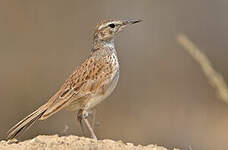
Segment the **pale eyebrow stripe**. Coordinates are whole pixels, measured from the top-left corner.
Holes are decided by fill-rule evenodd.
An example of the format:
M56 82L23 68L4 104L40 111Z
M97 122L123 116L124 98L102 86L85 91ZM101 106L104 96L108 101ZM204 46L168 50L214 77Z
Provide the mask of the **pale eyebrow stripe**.
M99 26L98 30L99 30L107 26L107 25L112 23L116 24L120 23L119 24L122 22L118 21L110 21L112 22L108 22L100 26Z
M107 23L102 25L97 29L99 30L111 23L113 22L109 22Z

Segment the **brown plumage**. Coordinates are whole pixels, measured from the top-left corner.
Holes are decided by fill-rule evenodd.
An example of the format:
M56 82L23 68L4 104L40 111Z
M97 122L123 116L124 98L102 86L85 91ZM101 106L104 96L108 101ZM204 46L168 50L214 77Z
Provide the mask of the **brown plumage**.
M84 120L87 126L90 131L93 138L97 138L96 137L87 119L88 114L87 111L103 100L110 95L116 86L118 80L119 74L119 65L116 51L114 47L114 36L125 27L130 24L136 23L140 21L138 20L120 20L116 21L106 21L98 24L95 30L93 43L93 47L91 51L91 55L82 63L64 83L56 94L50 98L48 102L26 117L14 126L8 131L7 139L11 139L18 135L24 131L33 124L36 120L44 120L51 116L57 112L65 108L65 109L73 111L79 111L78 116L79 121Z

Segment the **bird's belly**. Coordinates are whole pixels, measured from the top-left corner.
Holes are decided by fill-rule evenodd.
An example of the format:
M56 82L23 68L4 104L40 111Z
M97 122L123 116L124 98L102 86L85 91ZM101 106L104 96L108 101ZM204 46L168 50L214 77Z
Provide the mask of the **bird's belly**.
M117 84L119 76L119 72L117 72L113 80L109 85L109 86L103 95L100 95L100 94L96 96L91 97L87 104L86 105L86 109L90 109L92 108L99 103L105 99L110 95L111 95L111 94L115 88Z

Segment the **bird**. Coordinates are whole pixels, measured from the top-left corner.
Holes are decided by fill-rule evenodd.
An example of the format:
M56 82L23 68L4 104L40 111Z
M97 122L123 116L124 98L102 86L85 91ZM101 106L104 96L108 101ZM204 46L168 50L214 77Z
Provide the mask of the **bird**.
M24 132L38 120L44 120L48 118L61 110L65 109L71 111L77 112L77 119L80 123L81 128L84 135L83 121L89 131L92 138L97 139L94 131L88 120L89 111L99 103L108 97L112 93L116 86L118 81L120 69L119 64L117 53L116 49L114 45L114 40L117 34L121 31L130 25L143 21L138 19L126 19L124 20L110 20L102 21L98 23L95 29L93 37L93 41L91 51L89 57L77 67L73 73L68 77L60 88L46 103L42 105L36 110L27 116L11 128L7 133L7 140L13 139L18 136Z

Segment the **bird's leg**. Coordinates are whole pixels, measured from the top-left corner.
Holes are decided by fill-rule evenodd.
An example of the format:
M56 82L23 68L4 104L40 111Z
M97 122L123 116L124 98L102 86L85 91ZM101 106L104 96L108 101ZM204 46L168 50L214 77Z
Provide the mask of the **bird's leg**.
M92 128L94 129L95 128L96 120L96 109L94 109L92 113Z
M85 110L83 110L82 113L83 120L84 120L90 132L91 136L93 139L97 139L97 138L90 124L89 125L88 116L88 112Z
M96 121L95 123L96 119L96 109L91 109L93 110L87 111L89 112L87 113L92 115L92 129L96 128L95 127L95 125Z
M85 136L84 128L83 125L82 120L83 116L83 112L82 114L83 110L81 108L78 112L77 117L78 121L79 121L82 132L83 136Z

